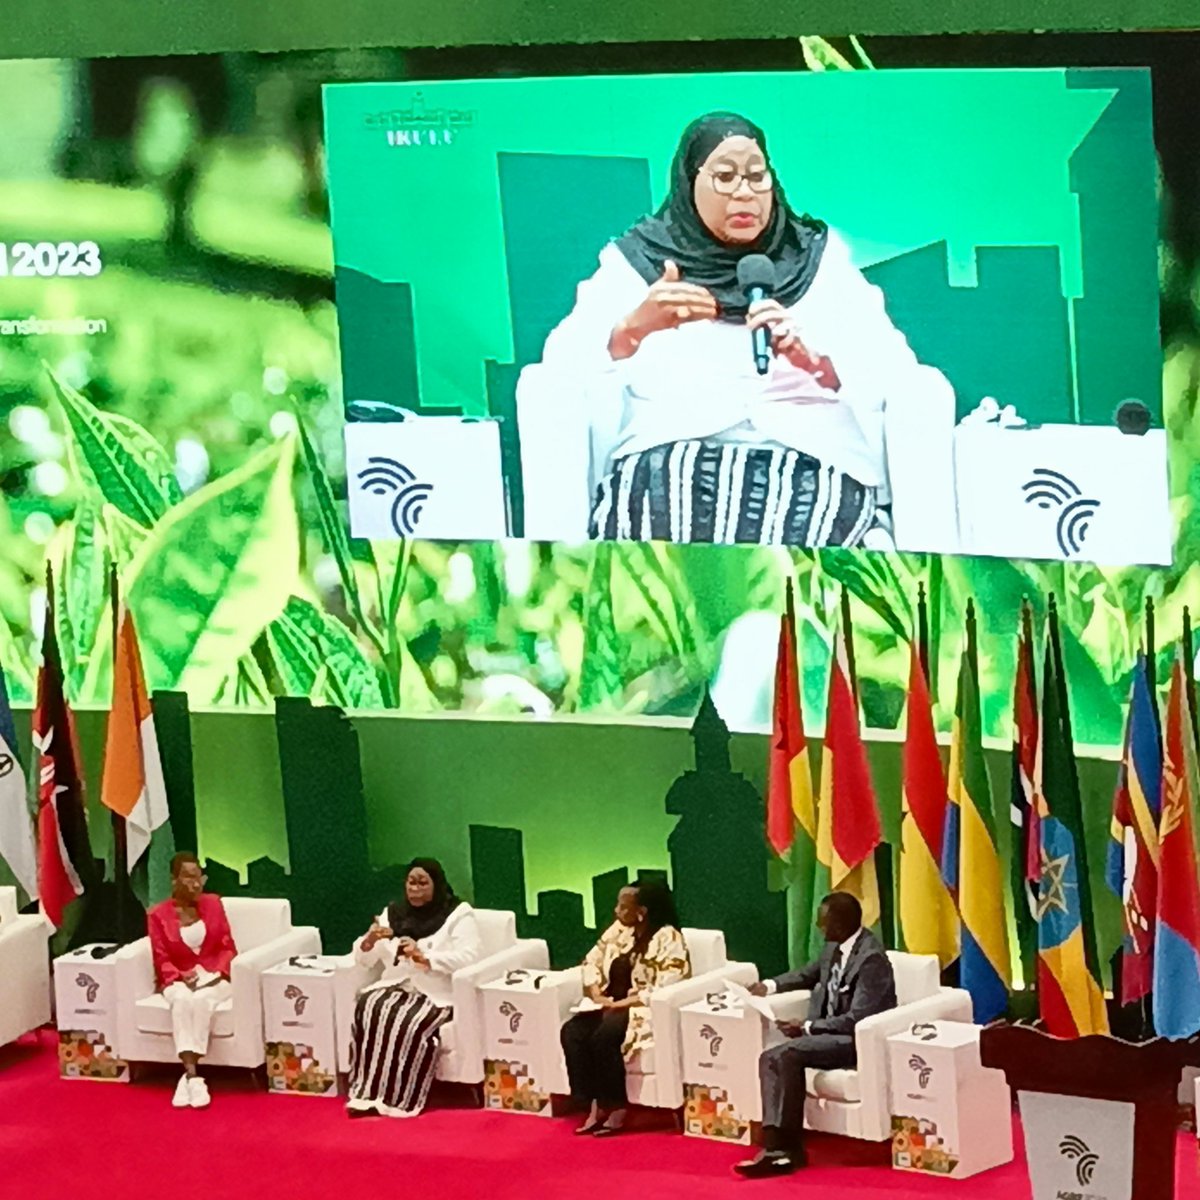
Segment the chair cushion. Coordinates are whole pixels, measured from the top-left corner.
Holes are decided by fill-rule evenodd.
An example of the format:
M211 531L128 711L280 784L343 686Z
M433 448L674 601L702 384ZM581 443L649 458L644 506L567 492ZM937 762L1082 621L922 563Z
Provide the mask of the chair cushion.
M686 928L681 930L688 950L692 975L697 976L722 968L727 964L726 950L724 934L720 931Z
M440 1028L439 1032L440 1054L453 1054L458 1047L458 1041L456 1023L452 1020Z
M936 995L940 985L938 957L931 955L919 955L892 951L887 954L894 971L898 1005L902 1006Z
M808 1070L807 1075L807 1090L809 1094L818 1098L848 1103L857 1103L861 1101L861 1092L859 1076L857 1070L841 1069L833 1070Z
M510 911L475 909L474 914L482 945L483 957L489 957L511 947L516 942L516 923L514 914Z
M170 1008L166 999L159 992L138 1001L135 1006L136 1021L139 1032L150 1034L170 1035L172 1031ZM232 1037L234 1033L233 1003L231 998L220 1003L215 1010L212 1032L212 1037Z
M235 945L239 952L253 949L285 934L291 927L290 904L288 900L236 897L224 899L223 903Z

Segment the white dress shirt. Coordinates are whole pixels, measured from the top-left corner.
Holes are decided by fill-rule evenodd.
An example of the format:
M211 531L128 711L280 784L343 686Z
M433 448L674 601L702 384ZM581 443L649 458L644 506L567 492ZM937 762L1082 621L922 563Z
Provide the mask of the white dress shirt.
M624 416L614 458L681 440L705 438L795 448L843 471L866 486L886 485L883 421L884 402L903 394L928 397L932 389L953 394L948 381L935 369L921 364L886 314L882 292L853 265L846 244L831 232L811 287L788 311L809 354L828 357L842 386L835 392L782 357L775 357L766 377L755 372L749 335L744 325L704 319L648 335L630 358L614 362L607 349L613 327L643 301L649 286L612 243L601 252L597 272L579 286L575 308L546 340L542 363L573 377L585 374L616 376L624 393Z

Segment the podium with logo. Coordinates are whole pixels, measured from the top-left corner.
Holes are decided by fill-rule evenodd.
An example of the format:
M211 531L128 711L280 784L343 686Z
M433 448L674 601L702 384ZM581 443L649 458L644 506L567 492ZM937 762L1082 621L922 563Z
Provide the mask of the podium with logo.
M558 1030L569 1017L573 994L570 988L558 986L559 973L520 968L482 985L479 990L483 1016L484 1060L484 1107L498 1111L543 1116L552 1116L551 1096L569 1092L565 1063L557 1037L545 1037L545 1029Z
M761 1096L757 1066L765 1043L765 1022L758 1012L743 1006L722 989L680 1009L684 1095L684 1131L686 1135L749 1145L754 1128L761 1122Z
M1002 1165L1013 1159L1011 1092L1002 1072L984 1067L980 1059L980 1027L962 1022L936 1021L917 1024L888 1038L894 1168L962 1179Z
M117 1035L116 944L94 944L60 955L54 962L54 983L56 1018L59 1040L59 1075L65 1079L84 1079L126 1083L130 1080L129 1066L120 1056Z
M269 1091L278 1094L336 1097L338 1093L336 1061L335 978L337 958L323 955L305 955L294 957L262 972L261 981L264 1024L265 1058Z
M981 1054L983 1065L1000 1068L1017 1091L1026 1141L1027 1161L1034 1200L1059 1200L1063 1197L1094 1197L1098 1200L1171 1200L1175 1195L1175 1162L1178 1084L1185 1065L1200 1065L1200 1038L1175 1043L1160 1039L1137 1044L1097 1035L1076 1039L1057 1038L1036 1027L996 1023L981 1031Z

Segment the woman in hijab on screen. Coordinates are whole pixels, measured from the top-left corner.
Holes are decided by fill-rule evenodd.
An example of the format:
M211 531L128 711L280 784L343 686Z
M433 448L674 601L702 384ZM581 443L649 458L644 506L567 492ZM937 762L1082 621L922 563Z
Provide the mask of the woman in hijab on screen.
M563 377L587 373L589 393L601 378L619 384L622 402L616 443L596 482L589 532L594 539L892 547L884 404L900 397L945 401L950 385L938 371L921 365L885 312L882 294L852 264L847 246L822 222L794 211L776 178L762 130L738 114L714 113L694 121L685 131L674 158L669 195L656 214L643 219L601 252L598 271L579 287L575 308L547 339L542 362ZM748 301L747 283L762 282L767 298ZM752 353L751 331L762 330L765 356Z
M352 1033L348 1111L353 1115L415 1116L423 1110L435 1074L440 1046L439 1031L452 1017L452 973L480 959L482 944L473 909L455 896L438 861L417 858L407 868L404 899L390 903L356 947L356 960L363 966L383 965L382 976L358 995Z

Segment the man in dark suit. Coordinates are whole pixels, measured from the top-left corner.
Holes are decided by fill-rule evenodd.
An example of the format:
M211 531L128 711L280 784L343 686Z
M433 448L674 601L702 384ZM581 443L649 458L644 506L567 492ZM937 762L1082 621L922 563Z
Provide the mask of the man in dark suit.
M862 909L857 897L839 891L823 898L816 921L827 943L817 961L750 989L758 996L796 990L812 990L807 1021L776 1023L788 1040L764 1051L758 1060L762 1100L762 1148L756 1157L739 1164L735 1170L744 1177L759 1178L786 1174L805 1165L803 1126L806 1090L806 1068L826 1070L856 1067L855 1026L863 1019L897 1006L894 972L881 942L862 926Z

